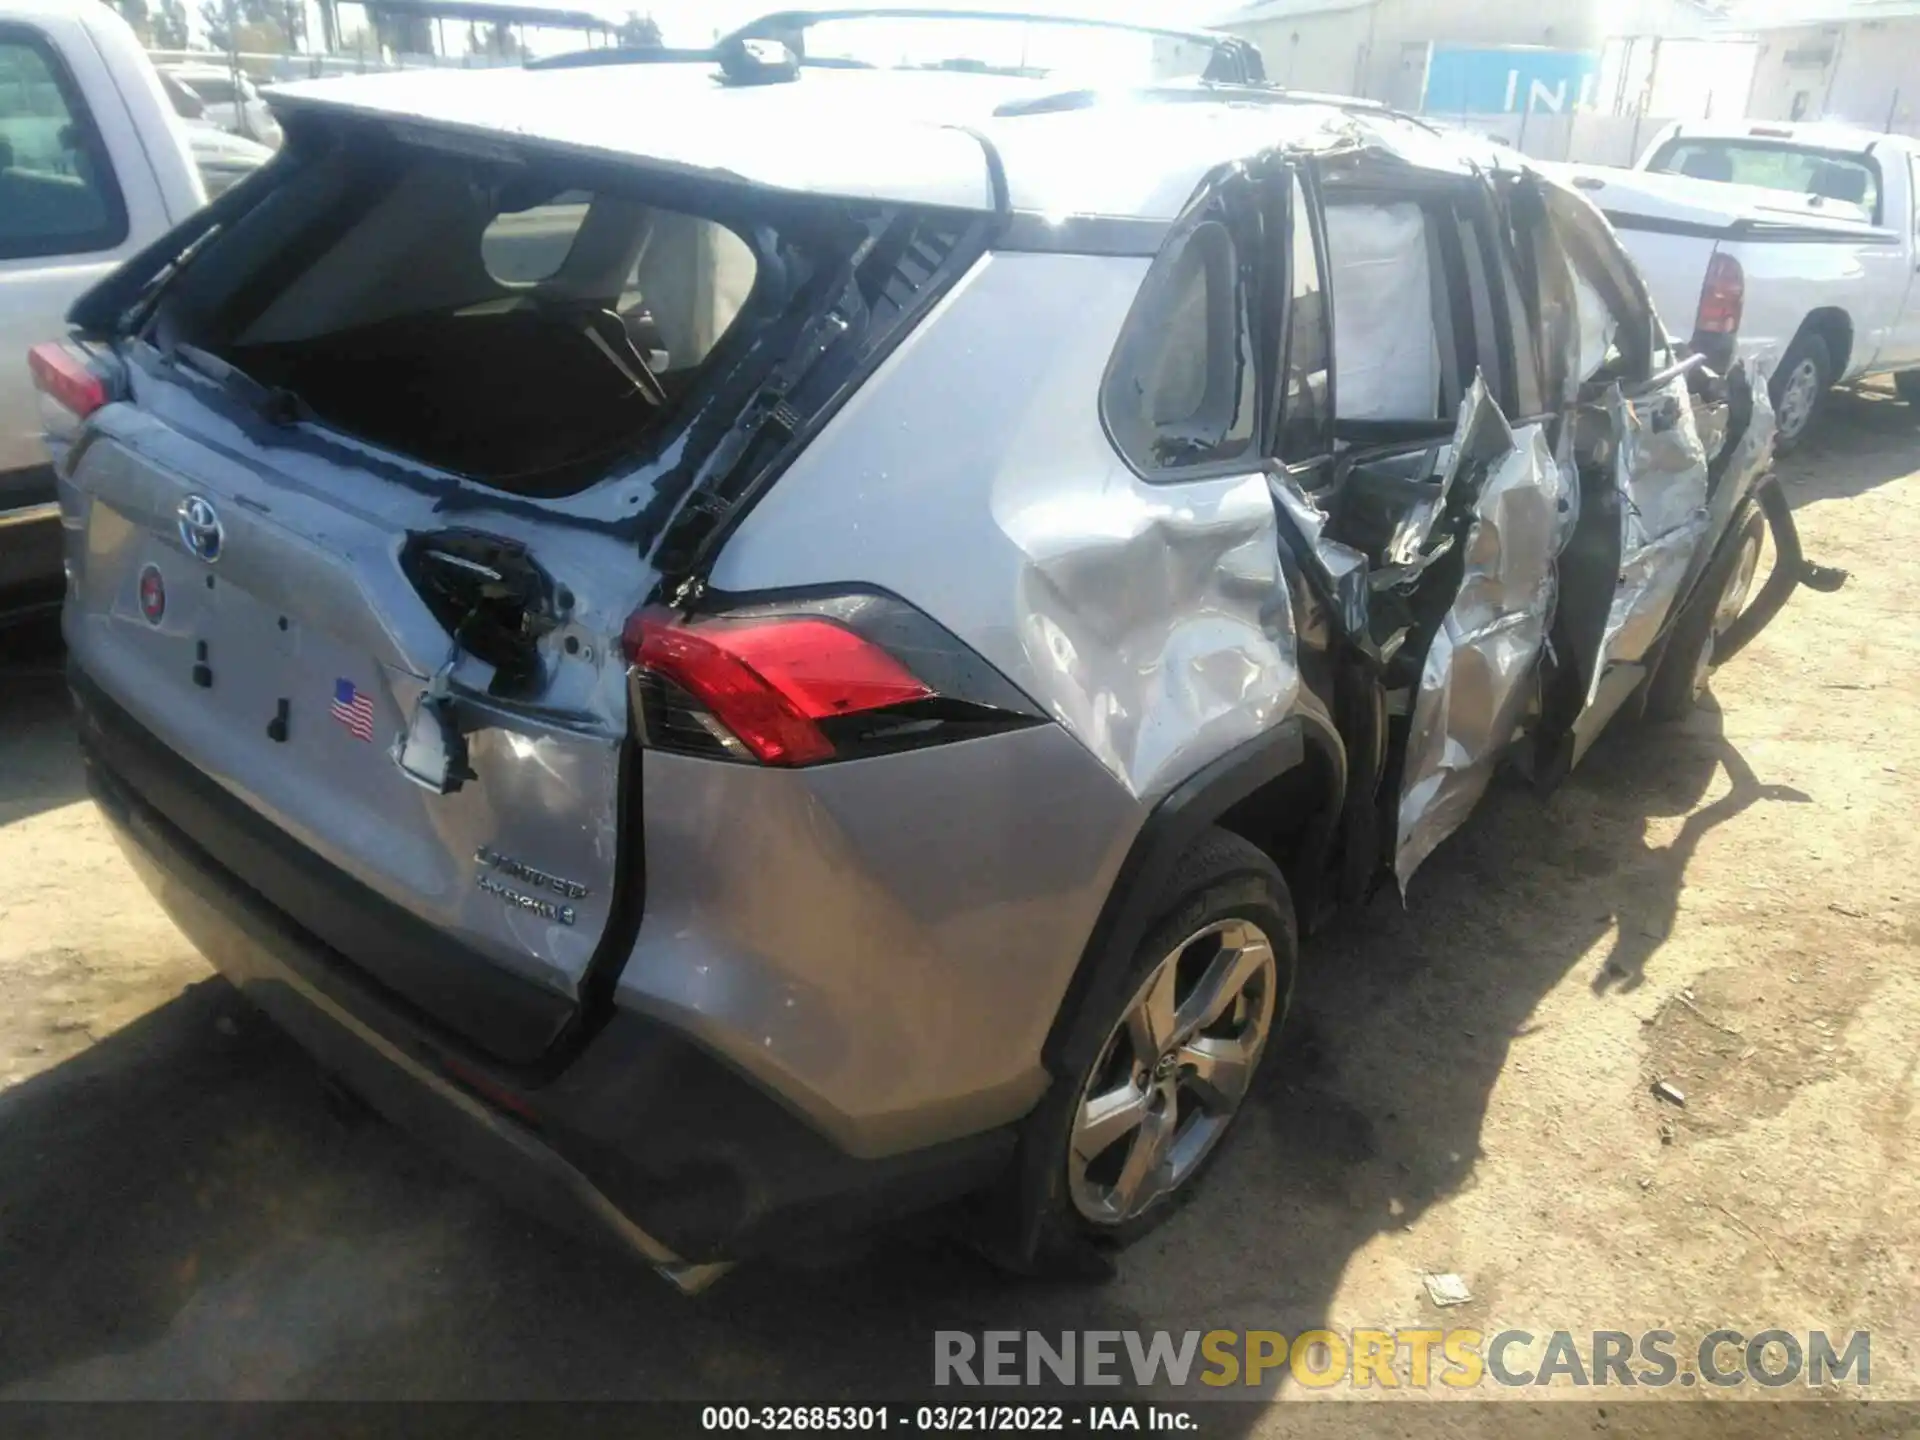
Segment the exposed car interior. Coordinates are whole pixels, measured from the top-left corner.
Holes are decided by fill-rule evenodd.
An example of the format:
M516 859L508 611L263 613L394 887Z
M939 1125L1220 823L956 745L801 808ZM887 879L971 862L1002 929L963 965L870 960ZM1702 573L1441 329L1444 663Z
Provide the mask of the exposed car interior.
M563 493L591 478L677 408L752 294L758 263L747 241L718 220L675 211L632 192L588 191L550 174L424 155L397 160L378 183L354 185L342 196L321 175L287 200L286 210L339 209L339 217L306 227L310 239L285 268L239 290L203 345L267 388L288 392L313 413L346 431L464 475L531 494Z

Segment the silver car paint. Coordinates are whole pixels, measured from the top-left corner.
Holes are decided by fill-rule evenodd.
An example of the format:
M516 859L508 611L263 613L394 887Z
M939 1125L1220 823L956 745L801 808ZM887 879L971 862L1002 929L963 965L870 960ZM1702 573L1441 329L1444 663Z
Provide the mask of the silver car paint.
M1068 729L1133 797L1152 802L1204 765L1276 724L1293 710L1302 692L1273 500L1263 470L1162 484L1145 482L1116 455L1098 414L1100 381L1148 262L1134 258L1001 253L985 258L792 466L723 551L713 579L724 591L863 582L891 591L922 609L983 655Z
M778 770L649 751L642 759L648 902L634 954L618 982L618 1002L670 1020L764 1083L854 1155L884 1155L980 1130L1024 1114L1046 1086L1040 1047L1145 810L1057 726L1041 725L990 738L807 770Z
M1415 869L1472 813L1523 718L1552 617L1556 586L1555 564L1564 533L1560 518L1568 484L1547 443L1543 425L1506 432L1506 454L1489 468L1474 504L1461 585L1425 656L1411 720L1399 802L1394 867L1403 896ZM1504 418L1477 378L1464 403L1460 434L1477 422L1505 431Z
M160 738L323 858L506 968L563 994L572 994L603 931L616 864L620 753L627 730L624 660L614 637L651 576L621 541L574 528L540 527L538 557L577 597L569 623L546 638L551 681L535 708L487 699L491 667L468 655L450 673L478 781L449 796L434 795L401 777L387 750L431 676L449 659L449 639L397 566L404 532L449 524L434 496L370 480L363 471L292 444L266 451L231 424L151 378L134 377L144 407L112 406L95 417L96 438L61 487L73 588L63 625L73 657ZM589 887L567 926L479 889L481 845ZM173 517L187 495L201 495L217 509L228 539L211 567L186 553ZM348 678L373 699L374 739L360 743L328 715L335 678ZM138 576L150 564L162 571L169 601L157 627L137 607ZM216 683L204 690L188 682L196 642L207 641ZM271 742L264 727L282 697L292 705L287 743ZM527 522L476 509L459 523L510 530Z

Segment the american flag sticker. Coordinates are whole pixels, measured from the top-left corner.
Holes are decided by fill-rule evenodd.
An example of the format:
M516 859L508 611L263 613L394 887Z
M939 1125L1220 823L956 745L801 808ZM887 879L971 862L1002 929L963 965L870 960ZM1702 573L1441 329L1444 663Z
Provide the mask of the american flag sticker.
M371 742L374 716L371 697L365 692L359 691L351 680L339 678L335 681L333 697L330 709L333 718L348 729L361 742Z

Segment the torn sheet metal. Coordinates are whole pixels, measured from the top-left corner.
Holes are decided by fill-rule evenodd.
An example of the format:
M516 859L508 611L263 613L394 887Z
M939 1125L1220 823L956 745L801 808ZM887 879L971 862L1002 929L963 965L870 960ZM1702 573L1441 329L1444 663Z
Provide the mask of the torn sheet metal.
M1621 569L1585 703L1592 705L1612 664L1640 662L1659 634L1710 526L1707 505L1707 459L1694 425L1685 376L1677 376L1662 388L1629 402L1615 385L1606 400L1614 442L1613 474L1621 512Z
M1481 388L1471 427L1481 456L1503 441L1503 452L1488 462L1473 505L1462 583L1426 654L1409 730L1396 829L1395 873L1403 895L1414 871L1466 818L1481 798L1502 752L1511 743L1527 707L1532 679L1551 622L1555 595L1555 562L1566 531L1561 519L1568 481L1538 424L1513 432Z
M1462 473L1491 463L1510 451L1514 438L1504 415L1490 397L1482 375L1477 373L1462 400L1451 445L1443 454L1439 485L1433 495L1410 506L1398 522L1383 551L1384 566L1423 568L1422 555L1437 559L1437 552L1429 551L1428 544L1433 527L1444 511Z
M1440 381L1440 355L1433 320L1433 288L1424 214L1414 201L1385 204L1338 204L1325 210L1330 292L1339 298L1333 313L1336 388L1342 420L1433 418Z
M1369 564L1365 553L1324 535L1328 518L1316 500L1304 490L1293 476L1283 471L1269 475L1269 488L1285 516L1303 539L1328 593L1333 597L1340 624L1347 635L1359 643L1369 634L1368 587Z

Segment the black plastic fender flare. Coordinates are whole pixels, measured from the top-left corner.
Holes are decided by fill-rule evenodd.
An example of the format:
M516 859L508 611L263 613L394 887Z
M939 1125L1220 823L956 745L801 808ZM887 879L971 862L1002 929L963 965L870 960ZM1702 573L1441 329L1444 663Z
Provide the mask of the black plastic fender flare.
M1828 593L1838 590L1848 577L1846 571L1807 562L1802 549L1791 507L1777 476L1768 475L1756 485L1751 498L1765 517L1776 549L1776 562L1760 592L1715 642L1714 664L1722 664L1748 645L1779 612L1800 584ZM1738 533L1731 526L1728 534Z

